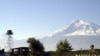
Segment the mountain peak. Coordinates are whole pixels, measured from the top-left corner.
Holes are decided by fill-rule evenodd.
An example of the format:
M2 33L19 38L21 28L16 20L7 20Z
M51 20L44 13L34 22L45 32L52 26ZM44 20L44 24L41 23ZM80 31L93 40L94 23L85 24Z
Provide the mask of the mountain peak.
M90 25L90 22L88 22L84 20L77 20L75 21L74 21L71 23L77 26L84 25Z
M74 35L74 36L77 35L100 35L99 33L100 33L99 29L100 31L100 27L97 25L93 23L85 21L86 20L77 20L75 21L74 21L70 24L72 25L68 25L70 26L66 29L67 31L67 35L66 33L67 36L71 35L69 36Z
M83 20L74 20L76 21L72 21L72 23L68 26L61 29L59 29L45 36L49 37L56 36L56 35L69 36L100 36L100 26L97 25L91 22L90 22Z

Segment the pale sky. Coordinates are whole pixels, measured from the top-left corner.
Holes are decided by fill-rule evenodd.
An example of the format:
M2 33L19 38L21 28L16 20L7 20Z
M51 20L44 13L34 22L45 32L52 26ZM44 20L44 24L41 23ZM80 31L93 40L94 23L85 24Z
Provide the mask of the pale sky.
M100 26L100 0L0 0L0 33L1 37L5 34L7 30L12 29L14 33L13 37L16 39L25 39L31 37L35 37L42 38L40 37L54 31L63 27L66 25L70 24L70 22L72 22L74 20L82 19L88 21L93 22L98 25Z

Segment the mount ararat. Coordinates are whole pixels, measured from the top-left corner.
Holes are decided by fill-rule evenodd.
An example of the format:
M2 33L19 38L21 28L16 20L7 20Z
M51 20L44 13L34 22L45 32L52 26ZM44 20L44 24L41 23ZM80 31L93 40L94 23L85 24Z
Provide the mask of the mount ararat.
M52 51L56 50L56 45L62 40L63 40L67 39L71 46L72 46L73 50L78 50L82 48L83 49L89 49L90 47L90 45L94 44L95 48L100 48L100 26L97 25L93 23L82 20L77 20L75 21L74 21L68 26L61 29L55 31L47 35L40 39L39 39L43 44L45 48L46 51ZM18 40L14 39L13 42L14 40L14 47L17 47L28 46L27 41L25 40ZM0 41L0 46L3 47L6 42L5 40L4 42L5 38L1 38Z
M55 31L48 35L43 37L43 39L41 39L41 43L42 41L45 47L47 51L48 49L49 51L52 50L56 50L56 45L62 40L63 40L67 39L70 44L74 50L78 50L82 48L83 49L89 49L90 47L90 45L94 44L95 46L95 48L100 48L100 43L99 45L100 41L100 26L97 25L93 23L82 20L75 20L77 21L73 21L70 25L66 27Z

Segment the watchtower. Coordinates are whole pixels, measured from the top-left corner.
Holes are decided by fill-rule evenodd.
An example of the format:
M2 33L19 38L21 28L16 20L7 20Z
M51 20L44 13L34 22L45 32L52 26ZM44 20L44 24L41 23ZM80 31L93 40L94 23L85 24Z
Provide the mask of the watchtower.
M11 52L13 45L13 40L12 36L13 34L12 30L8 30L6 33L6 34L8 38L7 39L7 43L6 50L7 52Z

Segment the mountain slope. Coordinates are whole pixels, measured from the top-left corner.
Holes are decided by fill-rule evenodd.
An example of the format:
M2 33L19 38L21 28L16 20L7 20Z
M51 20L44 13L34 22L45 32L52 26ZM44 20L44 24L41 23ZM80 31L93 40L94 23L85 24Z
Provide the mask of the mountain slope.
M86 21L81 20L77 20L73 22L69 25L69 26L62 29L60 29L51 33L45 37L50 37L56 35L56 34L60 34L68 36L71 35L71 36L74 35L79 35L77 36L82 35L90 35L91 37L91 35L95 36L100 35L100 26L97 25L93 23L90 23Z
M77 20L73 22L67 27L62 29L61 29L51 33L52 34L50 34L46 36L45 35L43 39L41 39L41 43L42 41L45 46L47 51L48 50L56 50L56 46L58 42L62 40L67 39L74 49L75 50L83 48L85 49L90 48L88 47L92 44L96 45L95 48L99 48L100 46L99 41L100 43L100 27L97 25L93 23L88 22L83 20Z
M78 20L74 22L66 29L68 33L66 34L69 35L96 35L94 36L100 35L100 31L99 33L100 27L93 23L89 23L85 21L81 20ZM68 31L69 29L69 33Z

